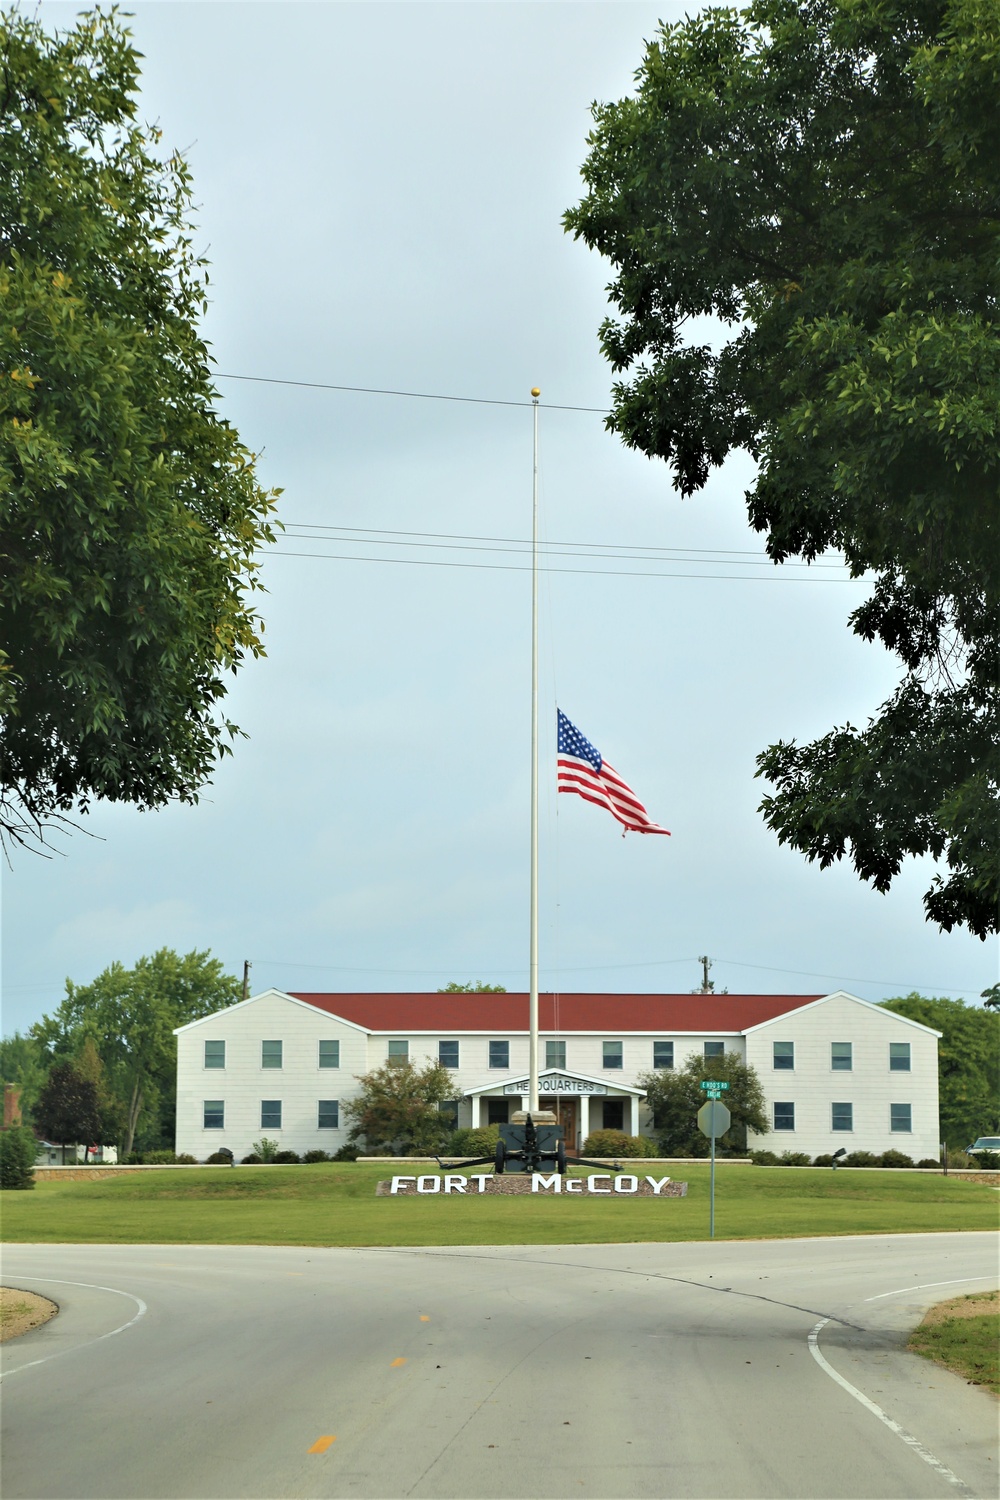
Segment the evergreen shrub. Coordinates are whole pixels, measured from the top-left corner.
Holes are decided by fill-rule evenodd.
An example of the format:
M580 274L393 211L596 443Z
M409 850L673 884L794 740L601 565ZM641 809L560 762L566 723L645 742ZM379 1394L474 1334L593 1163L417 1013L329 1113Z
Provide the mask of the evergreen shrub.
M275 1153L273 1157L274 1164L299 1164L301 1160L299 1154L292 1150L280 1150Z
M918 1168L931 1169L940 1169L942 1163L937 1159L929 1158L925 1158L920 1160L917 1164Z
M500 1139L500 1128L497 1124L478 1127L462 1128L454 1131L448 1141L444 1154L449 1155L476 1157L492 1156Z
M776 1166L780 1164L777 1154L769 1150L763 1149L750 1152L750 1157L752 1164L763 1166Z
M805 1153L787 1150L782 1153L778 1159L778 1164L783 1166L798 1167L811 1165L811 1158Z
M646 1136L640 1135L631 1136L623 1131L615 1129L602 1129L592 1132L584 1141L581 1154L585 1156L633 1158L659 1156L660 1152L655 1142Z
M357 1146L349 1144L345 1144L338 1149L330 1159L334 1161L345 1161L352 1162L358 1160L359 1152Z
M319 1148L315 1148L308 1151L303 1155L302 1160L304 1164L316 1164L322 1162L327 1162L332 1159L327 1152Z
M877 1167L881 1165L881 1159L876 1155L868 1151L861 1150L850 1153L843 1160L843 1165L850 1167Z
M914 1166L913 1159L907 1155L894 1149L890 1149L881 1154L880 1165L885 1168L905 1168Z
M0 1131L0 1188L15 1190L29 1190L35 1188L34 1165L37 1148L35 1136L31 1130L22 1126Z

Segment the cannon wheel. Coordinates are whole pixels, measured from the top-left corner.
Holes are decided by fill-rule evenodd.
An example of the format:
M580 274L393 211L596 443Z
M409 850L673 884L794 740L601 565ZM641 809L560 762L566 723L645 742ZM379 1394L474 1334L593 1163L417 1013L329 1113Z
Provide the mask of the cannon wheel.
M560 1139L557 1144L556 1163L558 1173L562 1175L566 1174L566 1152L564 1139Z
M506 1151L506 1144L501 1140L497 1142L495 1157L495 1172L502 1175L505 1171Z

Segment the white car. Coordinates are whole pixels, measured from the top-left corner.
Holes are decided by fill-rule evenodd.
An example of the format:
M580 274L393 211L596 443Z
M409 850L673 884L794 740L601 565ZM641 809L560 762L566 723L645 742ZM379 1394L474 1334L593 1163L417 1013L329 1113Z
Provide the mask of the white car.
M966 1148L968 1154L973 1154L986 1151L1000 1152L1000 1136L983 1136L976 1139L975 1143Z

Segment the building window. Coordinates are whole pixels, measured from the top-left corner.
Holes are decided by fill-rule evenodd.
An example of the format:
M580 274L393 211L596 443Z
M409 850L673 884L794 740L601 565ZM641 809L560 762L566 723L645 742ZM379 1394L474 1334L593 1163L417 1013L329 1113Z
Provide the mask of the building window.
M621 1041L607 1041L603 1041L603 1068L608 1069L623 1069L623 1045Z
M670 1041L653 1041L653 1069L674 1069L674 1043Z
M459 1040L443 1040L439 1042L438 1053L439 1064L447 1068L459 1068Z
M834 1102L831 1106L831 1127L833 1132L851 1132L853 1128L853 1103L845 1102L840 1103Z
M795 1131L795 1106L793 1102L775 1102L773 1106L773 1127L775 1131Z
M545 1069L566 1069L566 1041L547 1040L545 1044Z
M226 1065L225 1060L225 1051L226 1045L225 1041L204 1041L204 1068L209 1069L224 1069Z
M704 1050L703 1054L706 1059L718 1057L723 1057L725 1053L725 1044L721 1041L706 1041L704 1044Z
M281 1129L282 1121L282 1102L278 1100L261 1100L260 1122L261 1128Z
M912 1118L911 1105L907 1103L890 1103L890 1129L892 1133L912 1133Z
M773 1069L778 1070L794 1070L794 1043L785 1041L781 1042L775 1041L773 1045Z
M387 1057L390 1062L404 1062L408 1060L408 1041L403 1039L393 1039L388 1041L387 1046Z
M851 1071L853 1066L853 1059L852 1042L831 1042L831 1069L837 1071Z
M898 1071L909 1072L911 1068L910 1042L897 1042L889 1044L889 1061L890 1071Z
M339 1100L318 1100L318 1129L339 1129Z
M457 1100L439 1102L438 1109L440 1114L448 1123L449 1127L453 1130L458 1128L459 1101Z
M203 1129L224 1129L224 1100L204 1100L203 1105Z
M283 1044L281 1040L266 1040L261 1042L261 1068L266 1069L281 1069Z
M340 1069L340 1040L319 1040L318 1066L322 1069Z
M508 1122L509 1114L509 1101L505 1098L487 1098L487 1125L493 1125L504 1124Z
M509 1069L509 1042L504 1040L490 1040L489 1045L489 1068Z
M624 1101L605 1099L603 1106L603 1127L607 1129L624 1130Z

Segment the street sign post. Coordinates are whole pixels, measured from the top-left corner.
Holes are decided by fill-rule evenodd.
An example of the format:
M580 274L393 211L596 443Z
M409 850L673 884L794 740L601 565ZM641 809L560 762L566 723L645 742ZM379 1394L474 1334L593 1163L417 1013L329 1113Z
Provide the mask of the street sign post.
M717 1095L710 1095L706 1103L702 1105L697 1114L698 1129L711 1141L710 1194L710 1237L714 1239L715 1209L715 1147L716 1137L725 1134L731 1123L731 1113L727 1106L720 1101ZM728 1089L728 1082L716 1086ZM701 1084L702 1089L706 1089L706 1081Z

